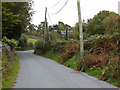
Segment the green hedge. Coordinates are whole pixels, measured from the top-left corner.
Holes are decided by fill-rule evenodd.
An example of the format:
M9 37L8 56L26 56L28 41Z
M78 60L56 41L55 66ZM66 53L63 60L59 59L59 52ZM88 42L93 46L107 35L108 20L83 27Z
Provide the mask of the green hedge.
M14 40L16 39L11 39L11 40L6 37L3 37L2 42L6 43L7 44L12 48L10 49L15 49L18 45L18 41Z
M90 49L94 46L99 44L102 43L102 44L106 42L107 41L108 43L111 39L112 40L118 41L120 36L119 37L119 33L115 33L112 35L107 35L109 34L105 35L93 35L87 39L83 41L85 42L84 43L85 49L89 50Z
M13 84L17 81L15 81L20 68L20 61L16 54L14 50L10 50L8 45L4 44L3 44L2 59L2 86L3 90L5 88L13 88L11 87L15 85Z

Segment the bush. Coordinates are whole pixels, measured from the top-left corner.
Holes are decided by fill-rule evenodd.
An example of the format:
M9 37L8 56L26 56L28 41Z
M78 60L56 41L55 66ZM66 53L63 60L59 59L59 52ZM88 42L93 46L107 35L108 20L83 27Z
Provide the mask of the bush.
M20 68L20 61L16 54L14 50L10 50L8 45L7 44L3 44L2 59L2 86L3 90L5 88L10 88L14 85L15 81L16 78Z
M19 40L19 45L17 46L22 47L26 47L27 45L27 36L26 38L25 34L22 34L20 39Z
M120 36L119 37L119 33L115 33L112 35L107 35L109 34L105 35L93 35L87 39L85 40L84 41L84 45L86 50L88 50L95 47L92 47L98 45L103 45L104 43L109 42L112 40L113 42L117 42Z
M27 47L32 48L34 48L34 44L30 42L28 44L27 42Z
M87 62L85 62L87 66L87 67L95 69L97 68L101 68L106 67L104 66L108 63L106 59L106 54L104 53L98 54L100 55L88 53L87 55L86 53L85 60Z
M2 39L2 43L3 42L7 44L12 48L10 49L15 49L18 45L18 41L17 41L13 39L11 39L11 40L5 37Z
M43 50L44 46L44 41L42 40L38 40L35 44L35 48L34 53L36 54L40 54L40 50L41 51L43 52L44 48Z
M86 51L87 49L88 51L89 52L85 55L85 59L84 61L86 62L84 62L90 70L95 70L93 69L97 70L99 67L99 69L103 69L104 67L106 68L102 73L101 79L106 80L113 79L117 79L117 80L120 84L120 67L119 62L120 64L119 57L119 52L120 54L119 47L119 43L118 45L119 38L119 36L120 38L119 33L115 33L112 35L96 35L92 36L86 40L84 42ZM79 67L81 66L80 64Z
M62 64L67 61L67 60L71 58L79 51L79 47L77 43L70 41L69 42L62 46L59 46L64 48L64 51L60 57L61 62Z
M54 46L53 49L54 52L57 53L63 53L65 49L64 48L64 47L66 43L66 41L62 40L57 40L57 41Z
M51 45L51 41L49 41L45 43L43 47L43 51L44 53L48 51L52 48Z
M101 79L109 80L107 79L112 78L114 78L112 79L117 78L119 81L119 85L120 83L120 68L119 63L118 56L117 56L113 54L111 54L109 60L109 62L106 66L106 71L105 69L103 76L102 74Z

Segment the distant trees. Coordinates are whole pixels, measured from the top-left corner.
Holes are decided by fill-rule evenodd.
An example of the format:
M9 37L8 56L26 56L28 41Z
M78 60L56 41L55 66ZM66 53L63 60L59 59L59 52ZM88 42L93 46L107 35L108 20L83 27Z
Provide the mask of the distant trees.
M114 12L107 11L103 10L104 11L101 11L96 15L92 18L94 19L89 18L91 19L87 19L86 23L84 19L82 23L83 31L83 35L84 39L86 39L92 35L99 34L103 34L101 35L106 34L112 34L116 32L118 32L119 29L118 28L119 24L118 26L119 22L118 24L118 14L117 14ZM79 38L79 26L78 21L75 25L75 26L72 27L73 29L74 38L78 40Z
M73 28L74 38L78 40L79 38L79 23L77 22ZM86 29L87 22L86 24L84 20L83 21L82 25L83 31L83 35L85 33ZM86 38L86 35L84 35L84 38Z
M116 14L112 15L110 15L110 16L105 18L102 23L104 28L105 28L105 32L103 33L108 34L114 34L114 32L118 32L119 28L118 30L118 15Z
M34 32L35 31L36 31L37 26L33 24L30 24L28 28L30 33Z
M87 25L86 32L87 33L90 35L101 34L105 34L105 27L107 26L103 25L103 24L107 23L106 22L102 20L106 19L106 17L108 17L112 15L115 15L115 13L113 12L102 10L104 11L100 11L96 16L95 14L94 18L89 21ZM105 23L103 23L103 22L104 22Z
M33 11L31 7L33 2L31 1L27 2L3 2L2 5L2 26L3 36L5 36L10 39L19 39L22 33L25 32L25 31L27 27L30 23L31 17L33 15Z

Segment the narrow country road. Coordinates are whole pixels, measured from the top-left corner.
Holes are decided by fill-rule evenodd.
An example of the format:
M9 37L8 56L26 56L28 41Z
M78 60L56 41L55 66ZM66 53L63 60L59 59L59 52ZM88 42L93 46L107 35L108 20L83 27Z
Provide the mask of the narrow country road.
M110 84L103 81L101 81L93 77L89 76L86 74L81 72L79 73L74 70L68 68L62 65L61 65L54 61L49 59L38 56L33 54L33 50L29 51L21 51L17 52L19 57L20 57L21 69L16 81L16 86L13 87L16 88L116 88L116 87Z

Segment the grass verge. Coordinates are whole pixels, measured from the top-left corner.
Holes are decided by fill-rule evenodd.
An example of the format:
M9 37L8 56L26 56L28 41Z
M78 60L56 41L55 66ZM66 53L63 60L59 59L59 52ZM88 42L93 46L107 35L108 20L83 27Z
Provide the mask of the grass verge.
M27 38L27 42L30 43L30 42L34 44L39 40L37 39Z
M105 68L101 69L97 69L93 70L86 69L85 71L88 75L96 77L96 78L100 79L101 76L105 69ZM107 81L107 82L112 84L113 85L120 87L120 85L117 78L109 78L106 80L103 81Z
M12 88L12 85L13 87L15 82L18 72L19 74L20 65L20 61L16 54L12 52L11 51L12 54L11 59L12 57L12 61L9 61L9 58L3 54L3 59L2 57L3 63L2 76L2 86L3 90L5 88Z

